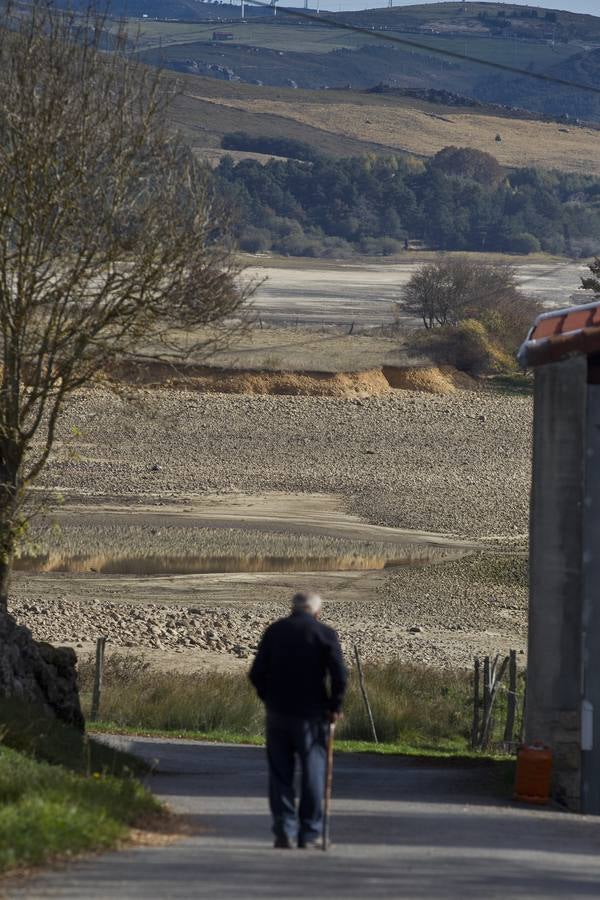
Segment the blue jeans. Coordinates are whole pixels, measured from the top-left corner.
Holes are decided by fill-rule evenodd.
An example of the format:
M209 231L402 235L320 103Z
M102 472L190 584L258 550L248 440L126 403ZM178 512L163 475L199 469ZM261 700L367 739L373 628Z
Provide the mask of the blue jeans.
M325 781L327 750L327 724L324 717L306 718L284 715L270 711L267 715L267 753L269 769L269 792L270 806L273 819L273 831L277 839L286 837L292 841L307 842L317 840L322 833L323 817L322 809ZM301 772L301 786L300 801L297 814L295 802L294 773L296 755L299 759Z

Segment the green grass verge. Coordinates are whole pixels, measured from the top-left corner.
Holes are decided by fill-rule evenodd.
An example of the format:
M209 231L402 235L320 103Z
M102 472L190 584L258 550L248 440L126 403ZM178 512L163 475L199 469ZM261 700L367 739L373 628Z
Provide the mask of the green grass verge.
M339 739L335 743L335 750L342 753L370 753L413 757L421 760L488 763L513 759L505 754L476 752L466 749L463 741L445 742L435 746L402 741L396 742L381 742L376 744L372 741ZM167 740L180 739L241 745L264 746L265 740L263 734L251 734L222 730L209 731L205 732L192 730L144 728L125 726L112 722L95 722L89 726L90 733L105 734L120 734L130 736L163 738Z
M69 856L83 851L109 848L126 835L129 827L142 817L159 812L160 805L141 784L132 778L121 778L96 772L88 777L62 767L38 761L0 744L0 873L18 866L38 865L55 856Z
M35 707L12 701L1 701L0 706L0 874L15 867L38 865L53 858L68 856L87 850L98 850L112 847L126 835L129 827L147 816L159 814L163 807L133 776L148 773L148 766L136 757L109 747L46 715Z
M146 762L134 756L90 739L76 729L48 716L31 705L6 700L0 702L0 745L23 753L32 758L52 764L61 765L75 772L88 775L94 772L122 777L148 774L149 768Z

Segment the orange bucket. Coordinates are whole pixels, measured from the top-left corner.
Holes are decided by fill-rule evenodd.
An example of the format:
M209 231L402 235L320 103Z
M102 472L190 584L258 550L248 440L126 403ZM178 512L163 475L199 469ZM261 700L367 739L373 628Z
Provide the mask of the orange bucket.
M518 752L517 758L515 792L515 799L526 802L542 805L548 803L550 794L552 763L552 753L550 748L541 743L536 742L521 747Z

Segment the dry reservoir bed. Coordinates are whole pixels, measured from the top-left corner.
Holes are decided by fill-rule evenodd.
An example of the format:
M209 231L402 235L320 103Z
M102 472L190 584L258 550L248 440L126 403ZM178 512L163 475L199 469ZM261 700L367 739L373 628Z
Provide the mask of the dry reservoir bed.
M14 581L12 609L41 638L71 643L85 652L102 632L119 652L143 649L157 665L183 669L245 665L265 624L285 611L290 591L311 585L325 594L327 619L339 628L347 651L357 642L366 658L393 656L440 665L468 665L473 653L525 647L525 575L522 540L526 526L529 467L529 399L463 391L444 397L399 391L367 399L210 395L154 390L119 398L102 391L84 392L73 401L63 423L62 439L46 476L47 486L60 489L68 501L57 517L61 530L39 532L40 547L21 562Z

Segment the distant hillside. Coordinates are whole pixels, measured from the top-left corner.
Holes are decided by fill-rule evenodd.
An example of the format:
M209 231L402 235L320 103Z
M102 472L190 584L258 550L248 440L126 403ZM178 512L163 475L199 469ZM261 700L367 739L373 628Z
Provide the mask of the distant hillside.
M533 79L493 75L486 76L475 83L473 87L473 95L481 100L505 103L509 102L546 115L561 115L573 120L600 120L600 95L589 92L552 85L548 86ZM551 74L563 79L593 86L600 87L600 47L586 52L582 52L564 60L549 70Z
M394 46L377 44L367 45L354 49L341 47L326 53L318 53L291 49L281 50L240 43L236 41L226 44L210 41L176 44L140 51L140 57L148 63L186 73L213 77L228 81L242 81L247 83L310 89L331 88L369 88L383 82L388 85L427 89L431 86L447 87L450 79L454 90L469 91L472 85L457 65L443 62L426 54L412 54Z
M303 142L331 156L353 156L368 153L402 153L423 158L430 157L447 145L467 146L493 154L506 167L531 166L600 175L599 132L590 128L500 114L487 108L462 106L449 107L417 97L347 90L310 91L251 85L188 76L183 78L184 92L177 104L176 121L198 154L218 148L224 134L241 131L254 135L288 138Z
M448 3L369 10L355 13L325 14L341 24L339 28L323 22L324 16L314 22L301 21L282 8L275 16L260 9L261 16L250 18L240 21L241 6L188 0L164 0L162 16L172 15L174 19L131 18L130 33L144 61L180 72L231 81L307 89L336 88L366 89L381 84L397 89L442 90L487 102L522 108L553 117L569 114L570 118L600 121L600 104L592 94L575 93L527 78L508 76L485 65L442 55L447 52L571 79L597 81L595 40L600 48L600 17L495 3ZM155 9L140 0L120 0L129 12ZM369 29L369 36L344 27L351 23ZM214 31L225 31L228 39L214 40ZM193 18L180 21L175 19L188 13ZM397 37L401 43L390 43L387 37Z
M398 30L413 29L426 33L471 35L479 34L538 40L570 41L578 39L586 42L600 39L600 18L595 16L507 3L473 2L445 2L410 6L397 5L391 8L373 9L333 14L334 18L354 24L382 27Z

